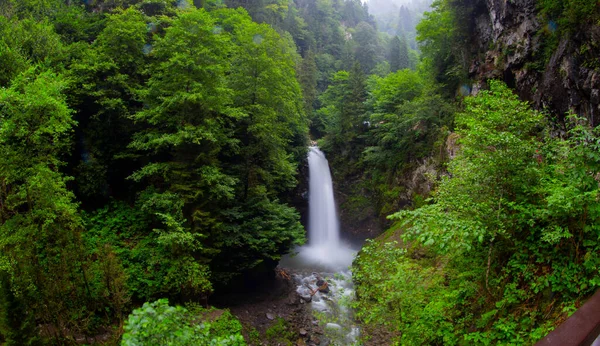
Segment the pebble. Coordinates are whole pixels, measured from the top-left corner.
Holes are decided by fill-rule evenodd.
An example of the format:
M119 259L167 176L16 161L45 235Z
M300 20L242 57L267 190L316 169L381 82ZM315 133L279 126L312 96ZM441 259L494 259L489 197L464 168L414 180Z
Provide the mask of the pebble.
M299 333L301 336L305 336L309 333L304 329L300 329L299 332Z
M274 320L275 318L275 316L274 315L270 313L266 313L266 317L270 320Z

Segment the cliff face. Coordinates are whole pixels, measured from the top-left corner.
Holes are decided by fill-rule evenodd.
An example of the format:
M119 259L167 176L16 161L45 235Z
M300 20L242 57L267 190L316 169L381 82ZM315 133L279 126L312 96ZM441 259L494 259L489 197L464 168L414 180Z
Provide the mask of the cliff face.
M474 88L475 93L490 78L501 78L511 87L515 88L523 99L531 101L537 109L546 109L560 118L570 109L580 115L584 115L595 125L600 124L600 27L597 22L580 23L578 30L561 30L557 23L543 19L540 14L535 0L480 0L474 5L471 42L472 48L475 54L469 69L469 76L477 81ZM543 56L544 50L548 51L547 56Z

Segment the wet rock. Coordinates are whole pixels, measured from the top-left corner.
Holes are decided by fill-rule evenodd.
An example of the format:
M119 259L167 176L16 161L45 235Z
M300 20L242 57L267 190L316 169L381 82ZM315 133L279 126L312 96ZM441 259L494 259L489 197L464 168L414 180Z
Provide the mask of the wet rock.
M308 295L299 295L302 301L303 304L303 302L307 302L307 303L312 301L313 297L314 296Z
M323 293L329 293L330 291L328 283L323 279L319 277L316 283L319 291Z
M557 24L546 20L539 10L538 2L534 0L509 1L503 0L474 1L472 13L467 20L471 21L469 25L473 29L470 33L469 44L462 48L470 52L469 74L476 84L472 90L476 92L480 84L485 85L487 79L503 79L524 101L530 101L534 108L545 109L560 120L568 110L587 117L593 126L600 124L600 110L597 106L600 102L599 84L600 77L596 69L590 68L596 61L600 50L596 43L600 35L600 27L592 23L581 23L579 30L561 38L548 61L544 61L539 53L546 42L544 36L537 34L542 30L554 33Z
M600 90L598 89L593 89L591 92L590 102L593 104L599 104L600 102Z

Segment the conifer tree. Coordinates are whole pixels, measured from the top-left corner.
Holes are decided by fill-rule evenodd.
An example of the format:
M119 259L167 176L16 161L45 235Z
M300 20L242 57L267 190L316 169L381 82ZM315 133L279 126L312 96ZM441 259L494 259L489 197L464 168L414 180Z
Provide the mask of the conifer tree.
M395 36L390 40L389 45L389 52L390 72L394 73L400 69L401 62L400 61L400 46L401 42L397 35Z
M407 42L405 37L404 35L400 37L399 44L398 65L398 70L410 68L410 60Z

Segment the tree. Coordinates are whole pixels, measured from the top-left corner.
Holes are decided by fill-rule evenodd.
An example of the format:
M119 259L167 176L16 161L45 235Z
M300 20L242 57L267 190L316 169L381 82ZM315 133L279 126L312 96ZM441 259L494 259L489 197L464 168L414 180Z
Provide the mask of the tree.
M232 147L237 143L230 135L228 128L237 115L228 105L231 101L232 92L226 85L224 63L231 48L228 44L228 36L213 32L217 20L203 9L182 13L166 31L165 35L156 39L153 54L156 61L151 67L151 76L142 94L146 107L134 115L135 121L146 125L144 129L136 133L129 147L146 153L150 162L133 174L132 179L139 181L147 181L148 187L141 203L147 211L155 217L154 224L159 235L158 241L164 245L171 259L169 263L177 277L172 279L172 290L179 291L180 283L189 293L206 293L211 291L211 285L207 278L208 267L204 265L189 266L201 251L200 239L210 231L209 226L216 221L206 209L211 205L233 198L235 179L223 173L218 157L221 147Z
M311 49L302 60L302 62L299 67L298 75L300 84L302 86L304 105L306 114L312 115L315 108L315 103L317 100L317 66L315 60L315 54Z
M403 34L399 41L398 63L398 69L406 69L411 67L411 66L408 47L406 38Z
M390 68L390 72L395 72L400 69L400 41L398 37L399 36L394 36L389 42L388 54L389 58Z
M45 19L41 19L37 21L30 19L17 20L17 18L8 19L4 17L0 17L0 63L0 68L3 73L0 77L0 86L8 86L11 80L20 73L25 71L33 64L45 64L47 67L61 60L63 56L65 48L60 39L60 36L54 32L53 26Z
M411 12L406 6L401 6L399 11L398 22L398 35L406 35L406 34L414 31L414 26L412 17Z
M417 40L420 44L420 49L423 55L424 61L431 69L437 82L446 86L452 96L462 81L466 79L467 62L465 59L464 49L461 43L464 42L470 31L466 28L464 23L459 23L457 18L470 18L468 13L464 16L457 17L457 8L453 7L450 1L446 0L437 0L432 5L433 11L425 13L423 18L416 27L418 32Z
M361 22L356 26L353 38L357 45L355 55L356 60L362 68L364 73L369 74L371 71L381 59L381 48L376 30L372 25L366 22Z
M406 69L411 67L408 48L405 37L399 38L398 36L394 36L389 43L389 53L388 53L390 64L390 68L391 72L395 72L399 70Z
M294 170L294 160L288 155L306 144L303 138L306 128L305 116L301 103L301 89L295 77L295 49L272 29L266 25L258 25L250 21L248 17L238 14L229 13L223 22L227 28L233 20L239 21L232 32L233 43L237 45L233 59L233 67L228 79L228 85L233 91L233 106L244 116L235 123L235 137L239 140L241 160L243 164L238 168L244 173L235 175L240 177L244 189L240 195L245 199L248 195L248 191L263 184L269 192L283 191L295 185ZM270 90L279 90L275 94Z
M223 283L244 269L250 269L267 259L274 260L303 237L297 214L277 200L277 196L295 185L295 163L305 150L306 121L301 102L301 90L295 77L292 41L281 37L270 26L253 23L245 11L221 9L210 12L200 9L181 13L155 42L153 54L155 60L150 69L151 76L142 94L146 107L134 115L134 119L144 128L136 133L130 146L148 159L149 163L133 174L132 179L146 185L146 192L137 200L153 218L152 224L164 248L174 275L172 289L177 293L182 282L186 292L206 294L211 291L211 281ZM240 247L238 231L252 235L245 243L266 241L266 236L276 240L273 248ZM239 214L252 219L257 229L239 229ZM256 214L253 203L264 205L265 212ZM277 222L270 222L271 214L279 218ZM277 230L279 238L270 233Z
M240 182L235 192L237 203L224 203L219 213L223 221L222 229L212 231L208 241L214 244L222 244L219 249L220 253L213 259L215 276L225 279L243 270L248 270L266 262L272 268L281 255L294 245L303 242L303 231L295 211L276 198L283 192L288 191L296 185L295 175L297 164L305 154L307 123L301 100L301 90L295 75L295 51L291 40L280 36L269 26L256 24L243 12L223 11L218 14L224 28L231 33L234 48L232 68L228 76L228 84L233 92L233 106L241 116L233 124L233 134L239 144L239 150L235 152L222 152L222 160L228 172Z
M365 102L367 97L366 88L366 79L362 69L359 64L355 63L351 71L341 71L335 74L331 84L327 90L321 97L323 107L318 111L327 123L327 135L324 149L334 154L333 160L352 162L357 162L364 145L361 135L365 132L367 127L365 109Z
M141 87L146 78L144 71L147 66L146 42L147 36L146 21L141 12L132 8L108 16L106 25L92 45L72 64L68 73L73 81L70 92L73 106L77 112L75 116L79 124L78 141L81 144L77 147L79 160L75 169L76 193L86 206L96 206L107 201L111 194L123 194L127 191L125 179L137 167L136 162L129 157L125 160L118 158L128 153L127 146L131 140L134 131L139 130L131 118L132 114L141 109L142 105L136 93Z
M73 194L66 187L68 179L59 170L64 165L61 159L69 148L72 129L74 123L63 93L64 85L60 77L50 71L31 68L13 80L9 89L0 89L0 119L2 126L0 133L0 148L3 154L0 158L0 274L3 288L11 291L0 310L2 314L0 329L13 330L6 335L17 337L9 342L19 342L32 335L19 335L37 321L54 324L59 335L71 322L70 318L76 313L87 314L85 296L89 294L80 241L82 226ZM14 314L18 311L27 311L19 323L14 324Z

